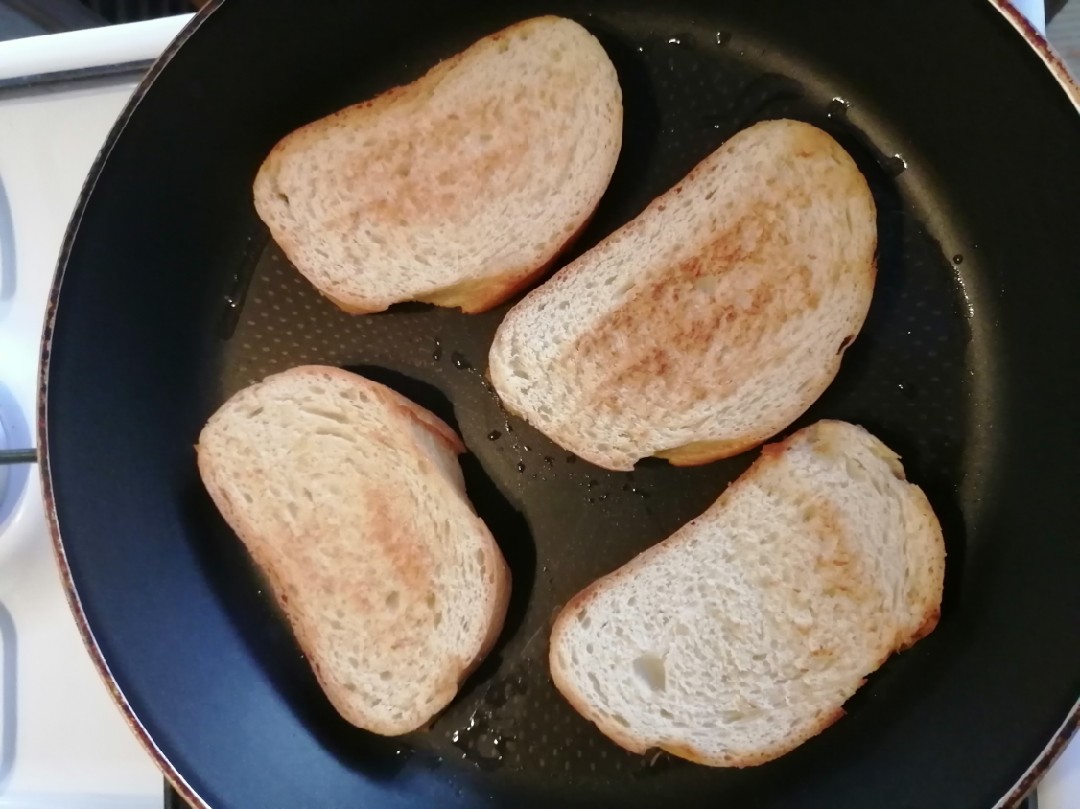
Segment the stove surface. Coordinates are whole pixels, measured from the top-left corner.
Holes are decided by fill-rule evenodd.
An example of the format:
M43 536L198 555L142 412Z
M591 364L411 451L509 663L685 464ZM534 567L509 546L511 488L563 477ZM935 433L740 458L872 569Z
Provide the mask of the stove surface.
M61 588L45 521L38 478L30 466L9 467L6 490L0 508L0 806L23 807L161 809L162 778L123 721L85 651ZM119 109L134 88L135 77L106 86L78 87L41 94L6 93L0 96L0 243L3 286L0 296L0 415L9 447L33 447L32 428L36 383L38 338L58 247L85 174Z
M0 447L32 447L39 335L57 254L69 216L94 157L149 60L155 57L186 21L186 16L0 44ZM86 654L64 598L50 544L37 476L31 467L21 465L0 474L0 807L79 809L162 809L161 777L147 753L136 742ZM1080 742L1072 743L1039 789L1039 809L1080 809ZM1016 3L1042 24L1042 4L1034 0ZM19 77L39 76L31 83Z

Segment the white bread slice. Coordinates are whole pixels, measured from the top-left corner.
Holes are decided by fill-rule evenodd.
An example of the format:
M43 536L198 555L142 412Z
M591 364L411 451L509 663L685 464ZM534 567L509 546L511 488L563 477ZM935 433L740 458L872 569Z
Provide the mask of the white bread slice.
M677 465L692 465L734 455L767 439L790 424L813 403L835 377L844 350L856 336L868 311L875 279L876 213L870 190L850 156L828 134L801 122L781 120L760 123L734 136L635 219L563 269L516 305L501 324L490 351L490 379L506 406L563 447L598 465L613 470L629 470L642 457L658 455Z
M664 541L579 593L558 616L551 635L550 664L554 683L576 709L619 745L639 753L655 747L706 765L743 767L759 764L785 754L841 717L843 704L892 653L909 646L936 627L942 593L945 551L940 526L922 490L906 481L897 456L867 431L843 422L822 421L765 450L761 458L704 513Z
M304 126L276 144L253 181L255 208L291 262L325 295L349 312L379 312L396 302L418 300L477 313L497 305L540 275L584 226L608 185L621 148L622 126L621 90L615 70L599 42L575 21L549 16L524 21L486 38L439 64L418 80Z
M457 435L433 414L378 383L332 367L305 366L274 375L233 395L209 420L198 440L198 466L207 491L266 577L326 695L342 716L354 725L386 736L404 733L424 725L453 699L462 681L490 649L501 629L510 589L509 571L493 538L468 501L456 456L464 449Z

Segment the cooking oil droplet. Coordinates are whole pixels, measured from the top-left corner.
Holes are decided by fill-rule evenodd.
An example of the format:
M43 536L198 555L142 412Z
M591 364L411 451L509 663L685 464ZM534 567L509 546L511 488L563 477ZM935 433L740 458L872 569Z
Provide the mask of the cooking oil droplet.
M552 467L554 464L554 458L550 456L544 456L544 462L548 467Z
M667 44L671 45L680 46L684 43L680 36L674 36L667 39Z
M701 121L702 126L716 130L724 129L727 124L727 119L723 116L719 115L705 116Z
M842 119L847 117L850 105L847 101L839 97L835 97L829 103L826 108L827 116L830 118Z
M884 158L882 162L882 168L892 177L897 177L906 171L907 167L907 163L902 156L898 154L894 154L893 156Z
M223 339L227 339L233 335L239 323L242 299L240 297L232 295L225 295L224 300L225 307L220 318L219 334Z
M522 445L521 448L524 452L531 452L531 447L528 445Z
M497 440L501 437L502 433L497 430L492 430L487 436L488 440L493 441Z
M442 354L442 345L440 340L437 337L434 341L433 361L437 362L441 360Z
M732 33L728 31L720 31L716 33L716 44L721 47L726 47L731 41L732 37Z
M451 359L455 367L462 370L470 370L472 366L466 357L459 352L452 352Z
M524 473L526 466L523 462L519 462L516 467L518 472L520 473Z
M964 258L962 254L957 254L953 256L952 261L955 265L959 265L963 263Z

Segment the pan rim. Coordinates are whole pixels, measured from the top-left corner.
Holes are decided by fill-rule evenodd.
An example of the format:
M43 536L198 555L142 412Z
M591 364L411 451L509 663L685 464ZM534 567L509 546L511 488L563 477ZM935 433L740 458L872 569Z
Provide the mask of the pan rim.
M1041 778L1062 754L1080 726L1080 696L1041 752L1008 792L994 805L993 809L1005 809L1016 804L1033 790ZM1062 60L1047 40L1013 4L1010 0L989 0L995 9L1019 32L1040 58L1051 74L1068 96L1076 110L1080 115L1080 83L1069 71Z
M50 358L59 296L72 250L86 207L112 151L135 111L160 74L186 42L225 1L211 0L199 10L161 54L138 84L110 130L90 169L66 229L47 303L40 345L37 402L38 466L46 519L63 588L78 631L98 673L133 734L172 788L195 809L214 809L211 805L186 781L140 720L118 684L90 626L77 591L60 531L52 480L48 433L48 397Z
M52 481L48 434L48 389L51 349L60 292L74 243L89 200L116 143L143 99L161 73L183 46L221 6L225 0L211 0L185 26L154 63L139 83L110 130L90 169L66 229L47 303L40 345L36 415L39 455L39 473L46 519L63 589L82 641L110 695L136 738L172 787L195 809L214 809L182 776L139 719L117 683L90 627L74 582L60 530ZM1080 84L1045 38L1009 0L988 0L989 4L1014 28L1040 59L1080 116ZM1080 726L1080 700L1079 696L1043 749L1015 783L994 805L993 809L1007 809L1026 797L1062 753Z

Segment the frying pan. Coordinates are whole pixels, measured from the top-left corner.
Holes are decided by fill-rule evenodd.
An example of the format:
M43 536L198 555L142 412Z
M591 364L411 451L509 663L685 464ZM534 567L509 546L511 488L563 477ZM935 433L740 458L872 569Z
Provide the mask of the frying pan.
M1080 283L1080 92L1042 42L1005 3L836 0L609 0L497 2L227 0L204 9L154 67L115 126L91 174L66 238L43 341L40 425L47 504L71 603L93 657L135 730L177 788L197 807L685 806L970 809L1010 805L1027 791L1076 727L1080 689L1080 526L1079 321ZM879 278L869 319L833 386L798 424L829 416L864 424L903 454L909 477L924 487L943 523L949 557L942 621L937 631L872 675L835 726L776 763L745 770L712 770L659 755L631 756L609 743L555 695L544 661L552 614L580 588L661 539L710 504L757 453L685 471L646 461L631 474L609 473L575 459L499 408L482 379L487 346L506 307L476 317L414 304L364 318L339 313L291 269L253 213L250 185L258 164L277 139L300 124L410 79L485 34L540 12L572 16L597 35L617 67L625 98L625 144L613 181L575 255L627 220L731 134L757 120L786 116L805 119L832 132L853 155L872 186L879 210ZM205 418L233 391L272 372L305 362L335 363L388 383L457 426L471 450L462 460L471 498L504 549L515 580L507 626L494 653L432 727L400 739L377 738L349 726L331 710L257 575L199 485L192 445Z

